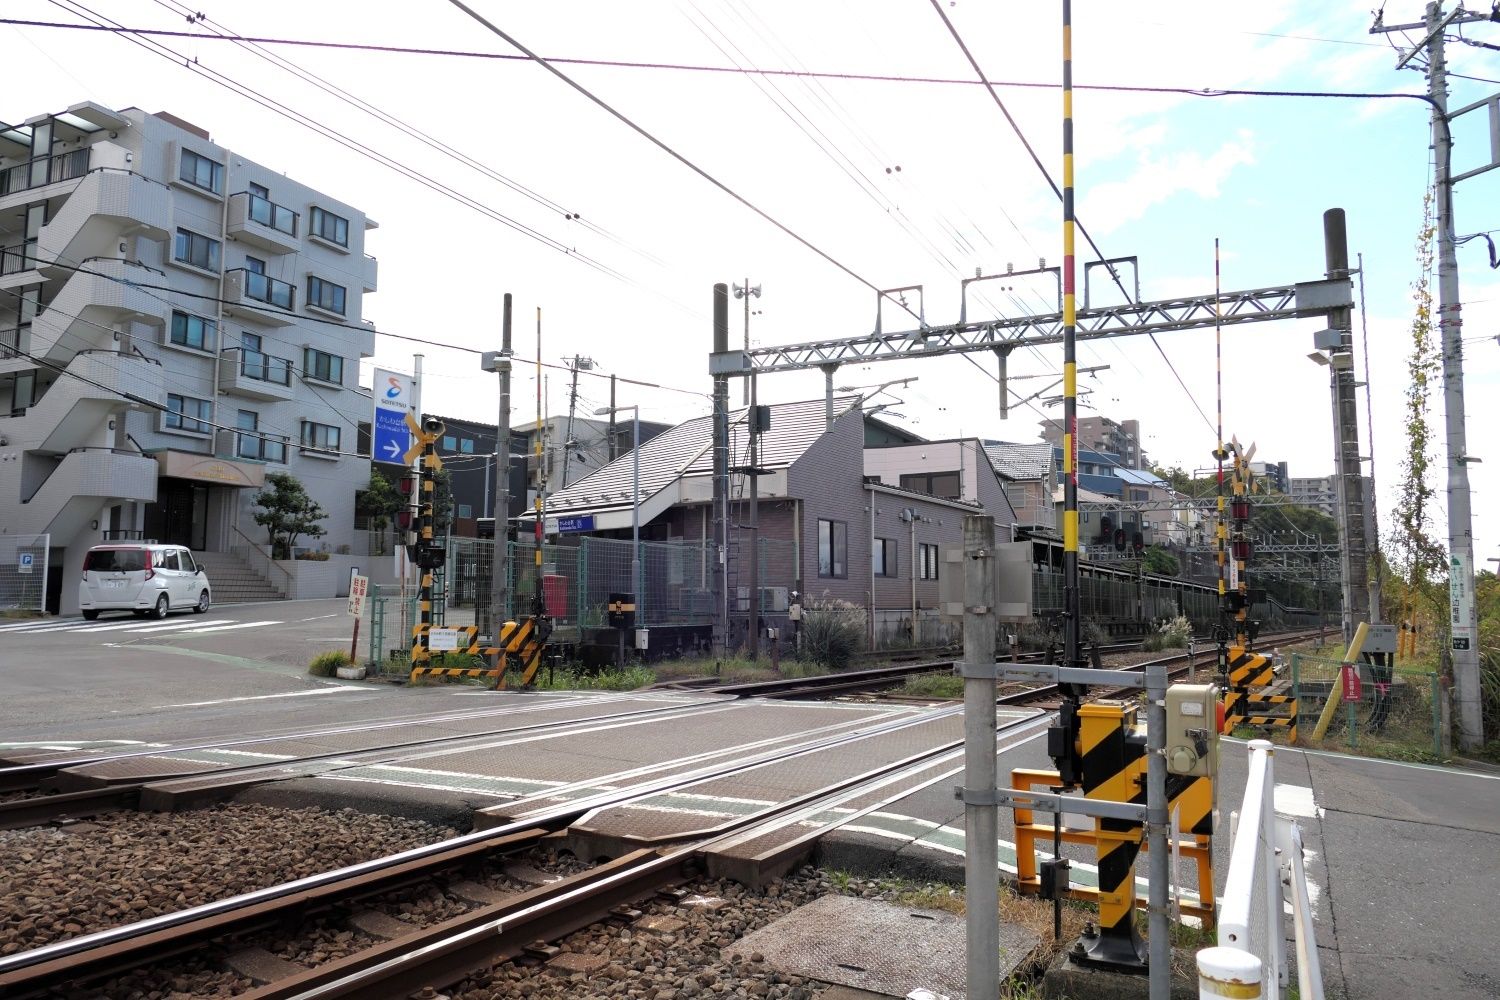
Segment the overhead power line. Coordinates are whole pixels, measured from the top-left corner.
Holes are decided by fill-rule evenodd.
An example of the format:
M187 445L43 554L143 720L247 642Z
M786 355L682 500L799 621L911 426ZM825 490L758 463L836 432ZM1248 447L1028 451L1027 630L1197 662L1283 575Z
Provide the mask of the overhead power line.
M241 42L376 53L529 63L531 56L468 50L383 45L254 35L204 36L195 32L134 27L91 25L0 17L0 24L41 28L135 34L145 36L190 38L196 40ZM775 76L854 81L957 86L983 86L978 80L966 78L726 66L658 61L639 61L548 56L546 62L559 65L749 76ZM1245 96L1336 98L1425 98L1416 94L1367 92L1301 91L1166 87L1075 83L1072 89L1132 93L1154 93L1209 97ZM990 80L991 87L1058 90L1059 83L1030 81Z
M854 270L777 219L597 95L460 0L448 1L498 37L502 39L617 120L709 183L836 268L863 285L894 302L899 301L893 296L887 295L877 284Z
M944 24L1026 151L1058 199L1063 202L1064 194L993 86L991 86L986 75L954 24L942 7L940 0L931 0L933 8ZM1213 429L1214 425L1158 341L1154 333L1147 334L1192 404L1209 428ZM1075 218L1076 227L1100 261L1105 260L1103 252L1081 221ZM1111 277L1128 302L1131 297L1113 266L1106 266Z

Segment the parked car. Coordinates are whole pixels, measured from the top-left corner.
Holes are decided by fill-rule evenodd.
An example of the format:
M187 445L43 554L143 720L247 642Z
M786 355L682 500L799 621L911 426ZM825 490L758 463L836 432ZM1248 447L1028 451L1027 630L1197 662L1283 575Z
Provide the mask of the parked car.
M170 612L189 609L198 614L205 614L211 606L211 586L204 569L198 565L190 550L181 546L149 544L96 545L87 552L83 564L83 578L79 584L79 602L83 617L92 622L105 610L129 610L140 616L163 618Z

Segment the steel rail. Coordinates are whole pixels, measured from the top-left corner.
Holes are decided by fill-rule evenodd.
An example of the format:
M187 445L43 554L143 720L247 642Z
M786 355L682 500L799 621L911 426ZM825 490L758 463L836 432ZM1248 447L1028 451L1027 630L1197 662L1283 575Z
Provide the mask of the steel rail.
M430 737L362 750L309 754L277 761L226 766L194 772L171 771L152 775L131 775L95 788L0 802L0 830L17 829L61 819L136 808L148 786L189 780L222 779L225 786L241 786L265 781L294 779L312 774L305 766L320 761L339 762L337 769L403 760L401 753L415 749L449 747L454 750L497 737L522 739L554 730L558 736L568 735L571 730L604 722L632 720L656 716L693 715L735 704L732 698L707 699L697 704L677 704L454 736ZM173 749L158 752L162 754L186 752Z
M520 956L534 940L553 940L602 919L621 904L630 903L697 874L699 856L708 851L761 836L858 796L876 791L950 760L956 751L953 743L934 748L704 830L684 832L673 838L674 846L644 847L596 869L521 897L463 915L242 995L240 1000L324 1000L342 997L399 996L453 983L475 971ZM1033 718L1016 721L1015 727L1037 724Z
M653 796L715 777L729 777L773 762L792 759L918 725L956 713L956 706L872 725L865 729L812 740L789 748L778 748L730 763L706 767L604 792L562 805L547 802L547 792L515 803L543 806L520 820L270 887L54 943L0 958L0 992L17 987L37 989L68 980L107 963L110 968L127 968L151 960L160 944L159 931L200 940L264 922L270 914L300 907L307 891L330 889L324 898L338 898L338 886L354 883L362 894L364 877L395 868L426 863L429 868L450 865L448 853L475 845L502 844L508 836L554 830L593 810Z
M265 743L308 739L378 731L405 726L423 726L503 715L509 717L518 714L600 703L612 703L629 700L630 694L595 698L568 698L545 704L522 706L511 705L477 711L457 711L370 723L361 723L296 732L258 735L235 740L189 743L115 753L75 755L48 755L37 761L28 758L41 755L27 755L24 762L0 766L0 792L25 790L64 768L173 753L228 749Z

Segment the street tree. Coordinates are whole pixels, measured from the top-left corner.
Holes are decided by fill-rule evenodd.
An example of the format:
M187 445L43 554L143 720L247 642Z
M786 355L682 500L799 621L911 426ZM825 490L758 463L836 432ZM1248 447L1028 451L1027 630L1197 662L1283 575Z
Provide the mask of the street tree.
M252 497L252 504L259 509L254 515L255 522L266 528L273 558L290 558L295 541L302 535L314 538L324 535L326 531L319 522L326 520L327 512L306 491L302 484L290 474L277 472L266 475L266 488Z

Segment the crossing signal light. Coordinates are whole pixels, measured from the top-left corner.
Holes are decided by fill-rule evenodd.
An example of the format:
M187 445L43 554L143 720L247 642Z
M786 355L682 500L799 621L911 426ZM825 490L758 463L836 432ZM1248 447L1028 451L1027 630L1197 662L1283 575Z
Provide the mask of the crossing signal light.
M1112 519L1107 516L1102 516L1100 520L1100 527L1099 538L1107 543L1111 536L1111 532L1113 525Z
M1252 547L1251 543L1248 539L1238 538L1231 542L1233 558L1239 561L1243 561L1248 562L1251 556Z
M1143 533L1139 531L1135 531L1132 537L1132 545L1134 553L1138 556L1142 554L1145 547Z
M1114 533L1114 546L1117 551L1124 552L1126 548L1126 534L1123 528L1117 528Z
M1233 520L1240 521L1248 521L1250 518L1250 504L1248 500L1240 499L1231 502L1231 516Z

